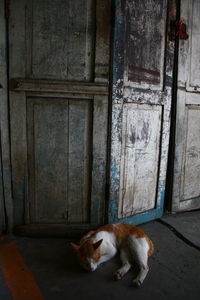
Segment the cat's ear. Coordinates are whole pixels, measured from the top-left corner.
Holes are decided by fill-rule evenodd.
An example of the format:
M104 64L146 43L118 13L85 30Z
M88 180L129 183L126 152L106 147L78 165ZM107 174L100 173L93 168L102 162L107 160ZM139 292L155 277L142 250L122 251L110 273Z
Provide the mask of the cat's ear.
M100 240L93 244L93 247L95 251L101 244L103 240L102 238L101 240Z
M79 248L79 245L73 244L75 243L70 243L71 247L77 252Z

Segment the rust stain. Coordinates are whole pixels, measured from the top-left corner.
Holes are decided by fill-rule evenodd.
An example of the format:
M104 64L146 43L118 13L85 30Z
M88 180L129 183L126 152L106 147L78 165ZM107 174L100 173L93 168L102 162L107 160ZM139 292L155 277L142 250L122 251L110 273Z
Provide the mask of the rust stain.
M146 73L152 75L160 77L158 76L160 76L160 72L158 71L153 70L140 67L138 67L134 65L134 66L130 64L129 67L132 71L133 70L143 73Z
M29 269L16 247L15 243L11 241L7 241L0 244L0 264L2 268L6 283L12 295L12 300L44 300L40 290L35 281L32 273Z

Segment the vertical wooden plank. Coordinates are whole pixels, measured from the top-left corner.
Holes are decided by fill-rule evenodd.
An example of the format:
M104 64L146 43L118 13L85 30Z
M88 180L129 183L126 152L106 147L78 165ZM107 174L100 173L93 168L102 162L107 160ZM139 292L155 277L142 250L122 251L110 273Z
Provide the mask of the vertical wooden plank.
M86 36L85 55L85 70L84 79L87 81L93 82L94 80L94 67L95 47L95 42L94 44L95 36L95 1L91 0L87 0L87 4L86 11L87 9L86 26Z
M120 0L115 0L115 20L113 50L113 58L112 65L113 63L112 84L112 117L111 140L111 152L110 175L110 196L108 216L109 222L112 222L116 220L116 212L118 212L118 203L119 195L120 177L121 155L122 129L122 125L121 121L123 109L124 73L124 55L125 33L125 23L124 2Z
M66 210L67 196L67 168L68 128L68 103L67 101L47 99L27 98L28 113L27 117L28 121L28 133L29 143L28 147L29 159L29 175L30 177L29 192L31 216L31 222L44 223L64 223L64 215Z
M107 96L94 96L93 120L93 158L92 175L91 212L91 223L96 224L101 224L103 221L104 212L105 206L104 208L105 191L106 175L105 171L106 167L106 147L107 143L108 113L108 103Z
M90 100L74 101L70 100L69 103L69 135L68 158L68 207L67 209L68 213L68 217L67 221L70 223L85 223L89 222L90 201L91 185L91 159L92 131L92 103Z
M27 183L27 155L26 132L26 104L25 93L21 93L9 92L10 102L10 114L11 148L12 177L13 185L13 210L14 225L20 224L24 223L24 195ZM25 78L26 72L26 54L25 31L25 8L26 0L18 0L20 1L11 0L10 3L9 30L9 61L10 59L9 69L10 79L15 78Z
M100 0L96 0L96 45L95 54L96 52L95 61L95 81L98 82L108 82L109 78L109 65L110 49L110 45L111 23L111 0L104 1Z
M8 229L12 228L13 216L12 190L11 184L10 151L9 123L8 110L8 92L7 88L8 84L7 79L7 54L8 48L7 50L6 36L7 32L5 15L6 17L5 8L5 1L0 0L0 127L1 135L0 133L1 145L1 173L2 179L1 177L2 188L4 191L4 202L6 206L6 212L8 219ZM2 221L4 212L3 205L2 207Z
M26 0L21 0L17 1L13 0L10 0L10 5L9 28L9 56L10 62L9 67L10 65L10 77L13 78L25 78L26 72L26 59L27 55L26 50L26 10L25 11L26 5Z
M3 185L2 168L2 158L1 147L0 149L0 235L2 234L5 229L5 204L4 189ZM1 135L0 137L1 139Z
M11 119L10 123L11 133L11 150L12 172L12 179L14 183L13 186L13 196L14 216L15 224L21 224L24 220L24 204L25 192L27 188L27 175L28 171L27 164L27 148L26 113L26 102L25 93L14 93L10 92L10 96L12 100L10 103L10 111Z

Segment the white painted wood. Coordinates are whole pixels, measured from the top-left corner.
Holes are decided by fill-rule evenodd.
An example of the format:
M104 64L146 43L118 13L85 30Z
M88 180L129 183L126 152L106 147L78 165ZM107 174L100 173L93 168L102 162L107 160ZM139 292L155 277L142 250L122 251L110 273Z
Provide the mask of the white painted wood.
M120 188L119 209L118 213L120 218L126 217L152 209L155 207L158 172L159 155L161 124L161 116L162 110L160 106L152 105L139 105L132 103L124 105L123 110L122 139L122 152L121 167Z
M186 23L189 36L188 40L180 40L179 54L178 77L177 107L176 128L175 153L174 178L173 190L172 209L173 211L177 211L195 209L200 207L200 123L200 72L200 55L199 51L200 43L200 2L196 0L189 1L183 0L181 2L181 19Z

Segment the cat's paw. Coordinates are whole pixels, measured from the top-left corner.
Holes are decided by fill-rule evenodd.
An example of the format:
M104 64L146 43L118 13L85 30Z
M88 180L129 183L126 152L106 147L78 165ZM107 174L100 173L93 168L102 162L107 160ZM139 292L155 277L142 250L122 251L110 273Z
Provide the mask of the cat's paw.
M122 273L121 275L120 271L116 271L114 274L114 279L116 280L120 280L122 277Z
M140 287L142 283L139 279L135 279L134 281L133 279L133 284L138 287Z

